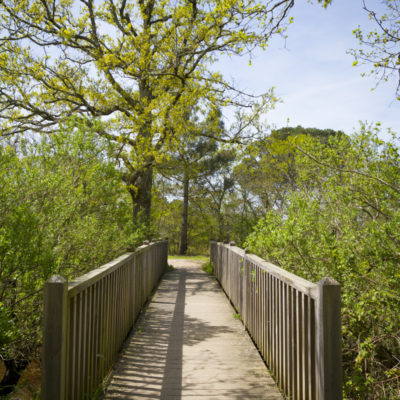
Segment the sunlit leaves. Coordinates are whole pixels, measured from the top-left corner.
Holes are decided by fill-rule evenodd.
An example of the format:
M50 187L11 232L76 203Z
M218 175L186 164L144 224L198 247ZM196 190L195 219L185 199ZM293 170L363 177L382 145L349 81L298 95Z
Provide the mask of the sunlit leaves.
M399 0L384 0L383 3L387 11L386 13L379 14L368 1L364 1L364 9L368 14L370 19L376 26L375 30L368 32L364 32L361 27L356 28L353 33L360 43L360 48L350 52L355 58L354 66L360 63L371 66L370 74L376 77L380 81L387 81L394 78L396 82L396 94L399 95L400 85L400 81L398 78L398 73L400 69L399 47L400 35L400 4Z
M345 370L344 388L347 398L396 398L399 388L396 379L400 374L398 360L398 347L400 327L399 290L400 280L399 267L400 259L398 250L400 241L398 226L400 222L400 162L398 137L387 143L378 138L379 126L362 126L359 134L349 137L342 135L332 137L326 146L308 137L296 146L296 187L287 193L283 209L270 209L247 241L254 251L293 272L315 282L325 276L332 276L342 284L343 349ZM386 379L388 375L394 376L391 380Z
M0 79L3 83L0 93L2 135L55 129L64 118L78 113L104 119L105 126L97 133L124 146L119 152L131 176L152 163L162 162L163 157L181 145L187 110L198 106L206 108L231 105L251 107L256 104L254 98L237 91L220 76L208 69L221 53L236 55L248 52L258 46L265 47L271 35L282 30L287 13L293 4L291 0L279 1L232 0L220 1L119 1L105 0L98 2L91 0L79 3L69 0L46 1L32 0L5 0L0 5L1 44ZM258 105L253 113L266 110Z
M93 120L93 132L87 131L85 121L74 120L63 126L57 135L49 136L43 135L38 142L18 141L14 144L2 141L0 147L0 325L0 359L28 360L37 355L40 344L41 327L40 323L41 313L42 290L44 282L52 273L59 273L68 278L94 268L120 254L129 243L134 245L140 232L136 230L131 217L131 204L121 180L120 173L109 158L111 147L94 136L94 131L102 125Z

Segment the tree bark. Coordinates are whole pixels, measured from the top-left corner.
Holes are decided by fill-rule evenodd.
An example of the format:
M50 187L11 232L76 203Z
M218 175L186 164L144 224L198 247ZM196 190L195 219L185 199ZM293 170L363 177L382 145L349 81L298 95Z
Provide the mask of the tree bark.
M189 179L186 172L184 176L183 189L183 200L182 219L181 234L180 251L180 255L184 255L187 253L188 241L188 215L189 193Z
M132 199L132 204L133 222L137 225L143 225L150 227L152 189L153 181L153 167L149 167L141 173L138 177L133 178L132 175L127 174L125 181L127 183L128 189Z

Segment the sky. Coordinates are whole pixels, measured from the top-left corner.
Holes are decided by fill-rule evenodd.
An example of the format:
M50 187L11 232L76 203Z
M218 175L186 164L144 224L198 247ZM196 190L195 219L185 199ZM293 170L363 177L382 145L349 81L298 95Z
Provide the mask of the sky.
M372 27L367 14L362 8L362 0L335 0L327 10L316 4L312 5L303 0L298 0L292 12L294 19L287 32L287 40L278 37L274 38L266 51L257 51L250 67L248 56L220 60L217 66L227 79L232 78L240 88L253 93L259 93L273 86L282 103L277 104L274 110L268 113L266 120L272 127L297 126L341 130L349 134L360 127L360 121L371 123L380 122L383 129L390 128L400 134L400 102L395 97L396 80L376 86L376 80L372 77L361 77L361 73L371 69L362 66L352 67L354 59L347 51L358 46L358 42L351 33L359 25L367 31ZM370 4L383 10L380 0L370 0Z

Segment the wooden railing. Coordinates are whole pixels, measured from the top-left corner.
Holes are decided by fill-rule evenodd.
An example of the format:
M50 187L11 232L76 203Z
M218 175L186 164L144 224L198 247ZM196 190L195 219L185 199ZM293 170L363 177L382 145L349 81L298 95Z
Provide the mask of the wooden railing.
M53 276L44 286L44 328L42 366L42 385L41 398L45 400L58 400L91 399L109 371L121 347L147 298L157 284L167 265L168 241L157 241L140 247L133 253L129 253L68 283L61 276Z
M331 278L325 278L316 284L309 282L274 265L254 255L246 254L245 251L233 245L211 242L210 256L214 272L224 290L238 312L280 388L287 398L302 400L308 399L327 400L342 399L341 334L340 307L340 285Z

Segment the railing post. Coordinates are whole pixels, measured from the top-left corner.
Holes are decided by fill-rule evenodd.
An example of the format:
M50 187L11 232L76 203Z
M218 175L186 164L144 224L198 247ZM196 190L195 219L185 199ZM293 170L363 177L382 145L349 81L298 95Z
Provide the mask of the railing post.
M64 400L65 390L65 372L66 344L67 314L67 299L68 283L64 278L58 275L54 275L44 284L44 318L43 341L42 366L41 391L41 398L44 400Z
M316 317L317 343L317 387L319 400L338 400L342 399L342 377L341 354L341 317L340 294L340 284L331 278L324 278L318 282L318 291Z

